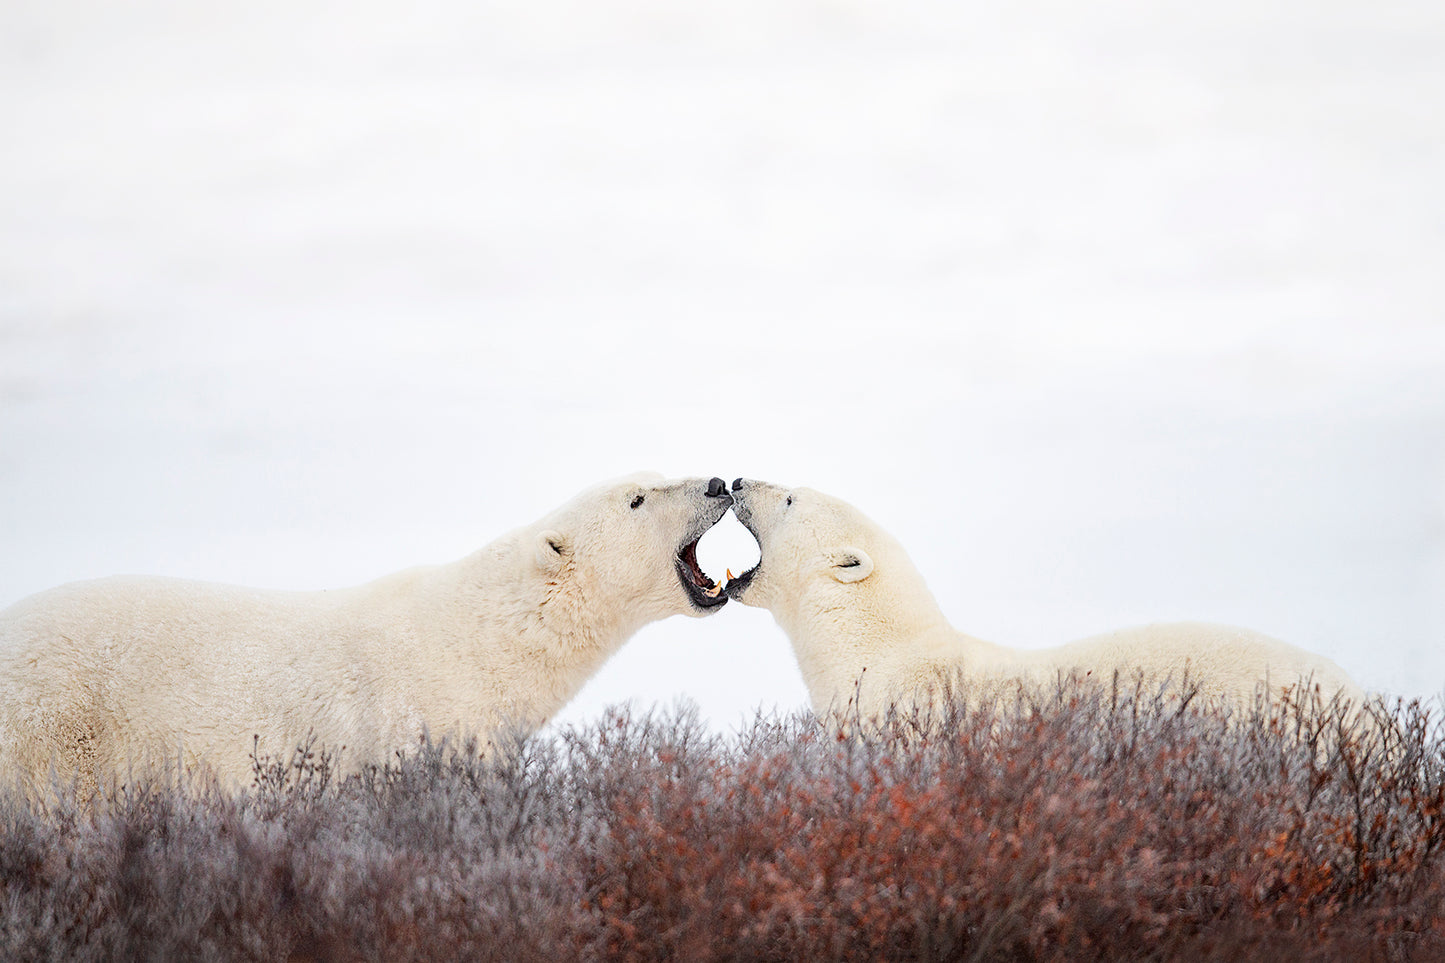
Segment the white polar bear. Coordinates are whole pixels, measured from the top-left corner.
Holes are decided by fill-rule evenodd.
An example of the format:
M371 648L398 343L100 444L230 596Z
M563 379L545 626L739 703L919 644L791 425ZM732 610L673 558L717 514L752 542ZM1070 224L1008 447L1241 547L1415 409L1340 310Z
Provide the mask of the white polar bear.
M1358 706L1364 694L1333 661L1247 629L1201 623L1158 624L1122 630L1043 650L1015 650L968 636L951 627L902 546L852 506L807 488L787 489L759 481L736 479L732 485L735 516L756 536L762 553L758 566L729 582L725 593L744 604L768 608L791 640L815 713L843 711L856 694L862 715L877 716L891 704L908 705L913 697L954 676L970 683L1024 682L1038 684L1072 673L1112 680L1115 669L1127 680L1139 674L1156 682L1189 680L1206 696L1246 706L1264 682L1275 692L1307 679L1328 699L1338 694Z
M732 501L721 479L664 480L645 473L589 489L533 525L515 530L458 562L400 572L355 588L314 592L271 591L151 577L117 577L68 585L37 594L0 613L0 782L14 769L36 787L52 768L66 780L76 773L91 790L141 764L183 758L188 768L202 762L232 786L249 779L254 735L265 753L285 753L311 732L351 769L414 743L424 727L487 737L505 723L533 731L563 706L610 655L643 625L675 614L704 615L727 601L696 563L696 542L728 509Z

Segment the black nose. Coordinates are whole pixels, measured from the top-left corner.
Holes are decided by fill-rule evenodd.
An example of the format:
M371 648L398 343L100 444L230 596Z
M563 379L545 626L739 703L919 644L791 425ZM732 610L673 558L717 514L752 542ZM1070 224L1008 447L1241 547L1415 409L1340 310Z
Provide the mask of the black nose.
M731 487L732 491L739 491L743 484L743 478L740 477L733 480Z
M714 477L709 480L707 490L707 496L712 497L717 497L725 495L727 491L726 482L722 479L718 477Z

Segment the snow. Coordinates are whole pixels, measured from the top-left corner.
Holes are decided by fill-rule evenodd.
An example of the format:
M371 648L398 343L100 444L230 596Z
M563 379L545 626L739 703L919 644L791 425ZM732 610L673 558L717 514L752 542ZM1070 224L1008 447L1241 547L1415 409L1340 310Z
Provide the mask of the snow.
M900 536L958 627L996 641L1040 646L1143 620L1197 618L1245 624L1334 657L1368 687L1408 696L1445 690L1445 105L1445 8L1427 4L1022 2L991 10L934 1L782 0L696 7L645 0L380 3L25 0L0 9L0 605L66 580L137 571L301 589L346 585L413 564L457 558L598 480L640 469L806 484L850 499ZM801 706L806 697L785 639L766 613L731 604L715 618L657 623L631 642L562 715L577 722L611 702L695 699L714 726L731 727L758 705ZM699 554L711 571L742 568L754 547L735 524L706 539Z

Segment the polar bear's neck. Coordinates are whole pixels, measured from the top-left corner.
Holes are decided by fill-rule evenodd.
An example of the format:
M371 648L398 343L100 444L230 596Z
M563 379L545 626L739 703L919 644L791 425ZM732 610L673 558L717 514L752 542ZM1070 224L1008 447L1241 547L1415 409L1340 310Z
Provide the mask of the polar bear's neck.
M536 576L530 539L506 537L457 562L420 571L405 581L398 575L395 603L408 609L419 647L429 650L418 661L446 668L418 698L424 715L436 725L459 724L471 729L490 729L504 718L534 729L566 704L611 655L646 622L646 618L614 606L591 605L565 576L549 580Z
M919 574L909 564L894 565L887 571L878 571L863 584L837 589L827 588L822 596L797 600L798 604L774 609L775 618L789 636L815 712L846 707L856 696L869 702L901 689L909 678L927 682L936 671L986 671L1005 651L999 646L961 633L952 627Z

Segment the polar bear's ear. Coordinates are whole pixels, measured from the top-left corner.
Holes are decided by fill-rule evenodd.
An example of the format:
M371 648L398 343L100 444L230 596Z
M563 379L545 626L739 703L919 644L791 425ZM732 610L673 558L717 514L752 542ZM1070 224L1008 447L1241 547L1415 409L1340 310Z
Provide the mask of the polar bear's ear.
M829 556L833 565L832 574L840 583L851 583L861 581L870 575L874 567L871 557L860 548L850 546L832 551Z
M535 555L538 566L546 571L552 571L558 568L569 549L566 539L559 531L549 529L541 532L537 535L535 545Z

